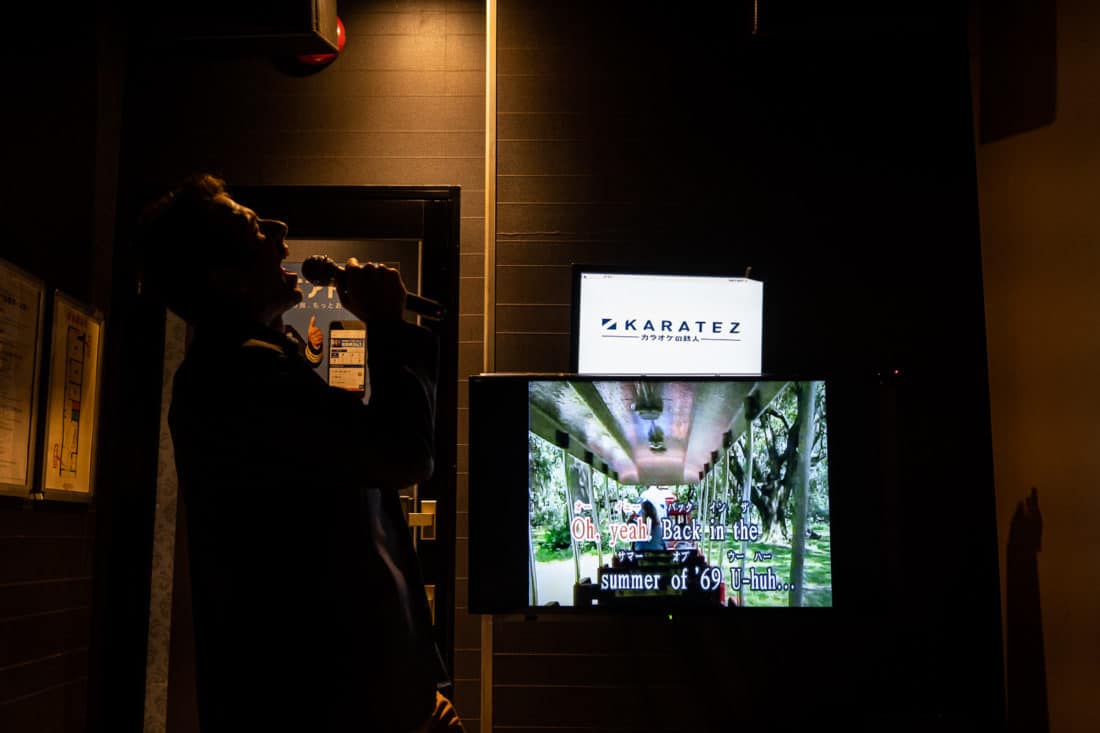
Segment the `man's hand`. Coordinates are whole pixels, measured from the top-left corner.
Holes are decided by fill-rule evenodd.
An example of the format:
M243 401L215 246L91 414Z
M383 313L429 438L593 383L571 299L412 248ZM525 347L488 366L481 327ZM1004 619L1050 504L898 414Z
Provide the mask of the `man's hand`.
M348 258L344 269L343 286L339 291L340 300L344 307L363 321L400 321L403 317L407 292L398 271L385 265L369 262L361 266L356 258Z
M323 341L323 330L316 325L316 316L311 316L307 330L307 338L309 345L315 352L321 349Z

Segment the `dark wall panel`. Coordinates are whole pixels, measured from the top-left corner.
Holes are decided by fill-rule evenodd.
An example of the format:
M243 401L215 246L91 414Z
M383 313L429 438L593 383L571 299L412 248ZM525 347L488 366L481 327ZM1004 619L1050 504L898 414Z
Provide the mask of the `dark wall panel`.
M916 550L895 550L902 576L879 577L858 594L867 605L828 616L690 623L542 622L498 620L494 626L494 723L499 730L563 726L571 730L730 730L737 724L764 724L785 729L826 721L875 728L967 729L1000 719L1003 698L982 293L964 19L960 14L819 8L809 17L764 3L754 36L750 3L662 12L627 3L534 3L509 0L498 5L495 367L499 371L565 371L569 364L570 264L580 262L742 273L748 265L765 284L764 369L773 372L821 371L868 375L892 366L914 376L901 400L900 476L894 499L907 509L895 525L852 528L856 535L893 548L921 539L971 559L967 576L939 575L935 589L908 584L930 561ZM936 450L934 479L929 473L930 438L943 432L967 436L965 450ZM670 656L622 664L613 683L591 668L642 650ZM951 496L948 524L927 521L926 509L948 512L934 497ZM623 699L630 712L610 716L603 711ZM652 717L634 717L633 706L648 704Z
M88 683L94 535L94 515L84 506L64 512L55 507L24 507L7 499L0 508L0 724L5 730L83 730Z
M29 7L12 9L5 22L17 32L9 36L0 55L7 70L4 96L5 122L0 142L6 172L0 187L6 230L0 248L0 257L26 270L52 288L62 289L80 300L105 309L109 282L97 281L94 273L109 269L109 257L101 259L103 241L97 239L95 202L102 192L112 201L113 188L96 174L97 142L111 139L110 121L118 110L104 107L104 93L113 89L113 81L96 76L104 58L98 43L96 8L74 9L51 31L50 50L44 50L42 36L30 30L42 25L41 13ZM0 730L35 732L85 730L96 507L83 504L68 506L33 504L24 497L0 496ZM106 144L100 154L110 157L112 150ZM37 478L40 463L30 468Z

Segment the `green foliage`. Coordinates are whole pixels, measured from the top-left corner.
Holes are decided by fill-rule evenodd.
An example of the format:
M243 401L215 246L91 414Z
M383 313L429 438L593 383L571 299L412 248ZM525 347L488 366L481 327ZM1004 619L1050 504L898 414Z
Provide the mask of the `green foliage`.
M810 481L810 518L819 517L827 521L830 515L828 488L828 452L826 427L827 421L825 391L825 385L820 383L816 394L815 409L815 423L813 452L811 456Z
M544 533L541 544L551 550L568 550L571 546L571 536L567 522L562 522L551 525Z
M563 559L572 555L569 506L566 500L565 473L565 452L533 433L529 433L529 474L531 485L529 510L531 531L535 546L536 559L540 561ZM594 479L599 511L603 512L602 491L608 491L610 496L617 498L619 487L611 478L606 479L606 490L602 474L597 474ZM579 542L578 550L583 553L597 553L597 547L595 541ZM605 553L610 551L610 537L605 533L601 533L601 548ZM606 528L607 518L602 517L601 525ZM636 487L621 487L633 489L636 500Z
M807 539L805 546L804 583L803 606L832 606L831 549L830 529L828 525L813 523L811 528L820 535L820 539ZM758 572L765 572L769 566L773 568L783 582L788 581L791 562L791 549L789 545L764 542L748 544L748 553L746 559L746 574L749 568L756 568ZM745 586L745 606L787 606L789 602L789 591L753 591ZM728 542L725 549L740 552L740 543ZM762 558L771 553L771 558L766 560L755 560L758 552ZM724 572L729 579L729 568Z
M642 487L635 485L621 485L616 488L617 493L612 493L613 503L620 499L625 502L636 503L639 501L642 491Z
M753 456L753 503L767 537L773 538L780 534L784 539L789 538L790 523L794 520L792 498L795 494L796 470L799 454L810 449L809 504L810 517L829 518L828 485L828 465L824 384L818 383L815 395L813 441L810 446L797 446L801 415L797 414L799 392L810 387L809 383L789 383L763 411L754 423L752 452Z
M565 497L563 451L533 433L529 433L529 475L531 488L529 509L531 530L536 546L536 556L540 559L554 559L564 550L570 550L569 512Z
M560 522L567 522L568 510L565 500L564 473L563 455L561 450L534 434L529 432L529 467L531 487L530 519L532 527L540 528Z

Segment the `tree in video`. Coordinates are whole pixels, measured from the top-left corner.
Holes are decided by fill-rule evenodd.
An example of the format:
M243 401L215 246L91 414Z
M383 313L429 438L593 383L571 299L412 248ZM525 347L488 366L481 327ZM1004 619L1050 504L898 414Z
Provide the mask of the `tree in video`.
M728 542L726 550L731 566L739 568L744 554L742 578L753 571L767 572L767 568L789 568L787 585L796 586L785 598L782 594L745 592L746 605L781 606L832 606L829 485L824 384L791 382L753 422L751 451L753 468L749 503L730 507L734 524L744 519L750 537L758 533L758 539L746 543ZM747 436L733 446L736 458L729 461L732 477L738 486L745 486ZM811 425L803 433L804 415L812 398Z

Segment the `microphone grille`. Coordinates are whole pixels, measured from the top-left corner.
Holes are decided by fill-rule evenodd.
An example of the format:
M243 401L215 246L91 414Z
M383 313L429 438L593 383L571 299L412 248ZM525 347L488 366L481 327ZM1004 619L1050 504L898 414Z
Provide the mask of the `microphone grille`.
M327 256L321 255L313 255L308 257L302 262L301 269L302 276L307 280L315 284L324 285L329 283L333 278L333 269L332 262Z

